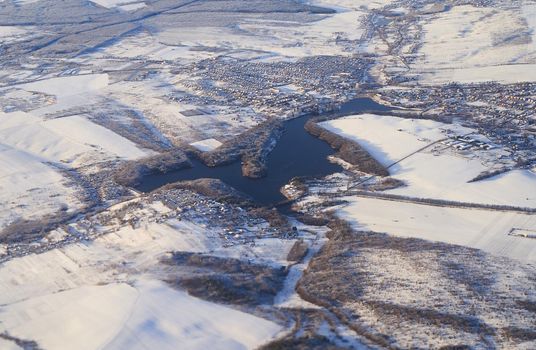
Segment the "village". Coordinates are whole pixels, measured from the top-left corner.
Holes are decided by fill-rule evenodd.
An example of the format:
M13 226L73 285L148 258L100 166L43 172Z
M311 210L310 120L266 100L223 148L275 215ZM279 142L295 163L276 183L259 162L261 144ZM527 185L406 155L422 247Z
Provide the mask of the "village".
M216 200L192 191L181 189L157 190L150 194L137 196L133 199L113 205L97 212L79 216L70 222L65 223L46 233L42 239L30 242L16 242L0 247L0 262L31 254L36 254L77 242L91 242L101 236L115 232L127 226L134 230L147 228L150 224L167 225L173 225L180 221L204 228L209 228L212 235L223 241L222 246L227 247L246 244L255 244L255 239L270 238L293 238L296 233L287 225L278 226L272 225L260 215L251 207L245 209L238 205Z
M500 145L512 153L511 158L520 166L529 168L536 164L536 160L533 154L533 150L536 145L536 134L535 130L536 116L532 111L536 101L536 84L528 83L505 85L494 83L484 83L482 84L452 84L427 88L423 87L407 89L385 90L379 93L381 99L385 101L409 108L417 108L425 112L421 113L428 118L448 122L457 122L461 124L478 130L480 134L488 138L493 144L484 145L474 140L459 138L448 143L459 150L467 150L471 148L488 150L493 149L496 145Z
M175 71L179 76L183 75L189 78L181 82L194 93L179 93L172 97L174 101L199 105L218 105L234 107L249 108L268 118L295 117L304 113L329 111L335 109L337 105L356 96L358 92L356 88L363 79L364 68L368 62L367 58L355 57L325 57L304 58L295 62L257 63L253 64L246 61L217 59L207 60ZM186 115L196 115L187 110ZM206 114L206 110L199 113Z
M496 147L489 143L483 141L477 140L468 136L455 136L447 140L440 142L446 145L451 146L458 150L462 151L469 150L490 150Z

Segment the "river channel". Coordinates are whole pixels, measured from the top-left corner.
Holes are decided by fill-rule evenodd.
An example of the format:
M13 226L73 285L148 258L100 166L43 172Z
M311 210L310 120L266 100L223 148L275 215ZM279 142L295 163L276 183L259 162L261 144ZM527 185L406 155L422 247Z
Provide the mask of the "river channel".
M272 205L285 200L279 189L295 177L322 177L340 171L340 166L329 162L327 157L335 151L325 142L309 134L303 127L309 119L320 115L308 114L285 122L283 134L270 154L267 161L268 171L267 176L259 179L253 179L242 176L241 165L239 161L227 165L215 167L208 167L197 160L192 160L193 166L192 168L160 174L154 174L144 177L137 187L139 191L148 192L170 183L180 181L204 178L214 178L222 181L249 196L259 204L264 205ZM340 116L373 112L388 112L392 109L380 104L369 98L364 97L351 100L343 104L339 110L323 114L319 116Z

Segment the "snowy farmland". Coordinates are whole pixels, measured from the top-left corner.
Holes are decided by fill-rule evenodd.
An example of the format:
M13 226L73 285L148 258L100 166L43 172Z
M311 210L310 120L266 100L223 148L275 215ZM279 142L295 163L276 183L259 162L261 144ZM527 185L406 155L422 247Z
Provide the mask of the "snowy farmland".
M536 208L536 198L528 194L536 187L536 174L529 170L515 170L480 181L469 182L488 168L499 163L504 151L500 149L459 152L453 146L440 142L456 136L468 135L475 139L486 140L483 136L479 135L473 130L454 124L448 124L427 120L374 115L358 115L334 120L321 124L326 128L356 141L385 166L388 166L391 176L404 182L406 186L388 191L390 193L421 198L431 198L474 203L508 205L521 207Z
M97 101L99 91L109 85L109 76L106 74L88 74L39 80L35 82L20 85L21 89L31 92L38 92L46 94L50 96L54 96L55 100L49 106L45 106L34 111L35 114L42 116L51 113L91 104Z
M171 210L160 202L140 202L136 200L114 206L98 216L103 217L127 210L127 216L140 217L143 221L135 228L128 224L119 224L113 220L104 226L93 225L102 235L91 241L73 243L38 254L33 254L14 259L0 266L0 297L2 320L0 324L0 333L20 339L32 339L46 349L88 349L101 348L112 349L157 347L163 349L174 349L178 343L193 349L202 349L218 343L218 349L233 349L254 348L270 340L283 330L280 324L235 309L199 299L172 288L161 280L174 278L174 270L161 264L161 260L167 257L170 251L213 253L224 258L231 257L257 256L257 262L268 262L278 266L292 245L292 241L259 240L258 245L252 247L239 245L230 249L222 249L221 239L214 231L214 225L210 230L195 222L167 218ZM68 233L60 229L45 238L50 241L63 238ZM87 222L82 220L67 231L87 229ZM52 329L63 328L62 332L48 332ZM70 320L68 328L63 324L66 319ZM153 214L161 219L155 221Z
M2 180L0 187L0 226L4 227L20 218L35 219L49 215L55 215L63 210L73 212L83 205L77 197L76 187L68 186L69 180L58 170L44 164L41 159L22 151L0 144L0 176Z
M372 198L346 197L350 204L340 211L340 215L352 222L361 230L384 232L398 236L411 237L462 245L483 250L494 254L527 261L536 259L536 241L532 239L510 236L510 232L515 229L536 230L536 217L532 214L439 206L404 202L404 198L423 200L446 200L461 203L474 203L490 205L502 205L525 208L536 208L536 199L532 195L536 187L536 175L530 170L515 170L480 181L471 181L490 164L497 163L491 160L503 151L497 149L460 152L444 141L462 135L471 135L473 139L487 140L469 128L427 120L403 118L368 114L341 118L321 123L325 128L355 140L384 165L388 167L392 177L403 182L404 186L385 191L386 193L400 196L398 201L392 197Z
M0 349L291 349L328 348L357 349L408 348L535 349L535 296L536 232L536 123L536 8L534 1L294 0L0 0ZM313 170L283 186L289 205L263 206L218 179L196 179L179 183L165 182L152 192L142 193L137 185L153 176L172 179L171 173L202 162L209 167L232 162L248 177L267 176L256 184L269 183L275 174L293 173L268 161L279 154L293 164L291 148L306 139L319 143L317 157L323 148L339 173L320 178ZM330 147L301 130L301 121L313 120L319 114ZM334 120L341 106L344 115L358 104L355 111L376 110L406 118L375 114L351 115ZM368 175L372 168L389 170L390 176ZM290 140L288 130L299 124L296 140ZM310 119L289 120L306 114Z
M76 115L62 118L48 120L21 112L15 112L1 115L2 123L0 130L1 144L28 153L47 162L66 164L71 167L75 167L117 158L128 159L137 159L151 153L145 152L130 141L101 126L93 123L83 116Z
M253 348L267 341L281 331L280 326L269 321L226 307L196 299L183 292L176 291L160 282L152 280L141 280L132 285L124 283L109 284L101 286L87 286L29 299L1 309L3 321L0 330L21 339L33 339L46 349L125 349L144 349L148 348L169 349L176 349L177 344L192 349L234 349ZM63 330L60 332L47 332L50 328ZM66 318L70 320L68 326L64 325Z
M536 262L536 240L530 238L518 237L509 235L512 229L519 229L536 230L536 215L511 212L502 212L481 210L430 206L371 198L358 198L346 197L350 204L339 211L340 215L355 224L356 229L367 231L383 232L396 236L417 238L465 246L482 250L498 256L503 256L526 262Z
M134 11L145 7L146 3L142 1L116 0L93 0L92 2L100 6L110 9L114 8L118 8L125 11Z
M534 38L536 25L534 19L536 7L527 1L519 8L506 8L499 11L495 9L477 7L470 5L454 6L449 10L432 16L423 23L423 31L424 35L422 48L418 53L419 57L411 67L411 72L417 74L423 82L431 84L446 83L454 81L465 83L491 81L497 81L505 83L512 83L536 80L536 46Z
M104 74L46 79L19 86L26 91L42 93L53 97L49 104L29 112L16 111L8 113L0 113L0 156L3 164L1 177L5 180L0 185L2 189L0 196L0 226L4 227L18 219L36 219L62 211L72 213L84 207L81 188L73 179L68 177L65 171L109 161L135 159L150 155L153 152L144 149L110 130L92 122L84 115L72 114L58 118L47 118L47 114L94 103L98 98L98 91L108 85L108 76Z

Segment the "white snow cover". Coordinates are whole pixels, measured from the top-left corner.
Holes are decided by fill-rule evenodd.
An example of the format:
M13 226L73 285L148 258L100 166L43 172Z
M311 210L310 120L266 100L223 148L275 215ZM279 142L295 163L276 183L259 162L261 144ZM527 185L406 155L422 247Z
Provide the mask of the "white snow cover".
M38 115L42 115L63 110L70 108L92 104L98 102L98 98L100 91L108 86L109 82L109 78L108 74L82 74L72 76L58 77L36 81L18 86L18 88L28 91L38 92L55 96L56 100L52 105L46 106L33 111L32 114Z
M0 305L18 302L28 298L83 286L110 283L122 278L120 273L131 272L128 268L133 267L138 274L149 271L156 266L158 271L162 268L158 261L170 251L206 252L221 245L218 235L200 226L184 220L180 221L173 220L164 224L148 223L137 229L133 229L129 226L122 227L118 230L100 237L90 243L75 243L39 254L34 254L10 260L0 266ZM123 266L124 261L129 261L131 265Z
M77 191L82 189L67 185L70 181L61 173L61 169L73 168L119 158L126 159L136 159L152 154L151 151L141 149L129 140L103 127L89 121L86 117L77 115L56 119L48 119L25 112L0 113L0 229L18 218L33 219L62 210L74 211L82 205L76 195ZM62 92L60 87L55 87L54 91L66 96L67 92Z
M247 109L238 109L215 105L198 105L176 102L163 102L166 93L170 93L175 89L187 89L175 82L175 78L162 74L149 81L124 81L111 84L106 90L107 96L128 107L136 110L143 114L144 118L164 135L166 139L176 143L193 142L210 138L219 138L223 135L237 134L247 128L255 126L258 122L253 116L252 112ZM193 109L201 109L209 113L189 118L180 112ZM139 45L145 48L144 44Z
M265 60L292 60L313 55L350 55L358 50L357 46L346 43L350 40L359 40L363 32L361 21L364 17L368 9L380 7L392 1L388 0L369 1L328 0L324 1L312 1L311 4L335 9L337 13L326 15L317 15L318 20L308 23L300 23L289 20L281 21L276 20L246 19L237 24L237 28L216 26L209 26L190 28L168 28L158 33L154 37L146 33L142 33L124 38L119 42L105 48L92 55L101 56L140 57L145 56L156 59L195 61L224 54L232 57ZM118 0L94 0L104 7L113 7L122 4L118 7L125 10L136 9L139 3L132 3L128 5ZM197 49L201 47L217 47L224 51L217 53Z
M528 170L511 171L482 181L467 183L488 167L482 164L486 157L493 157L494 151L472 151L480 155L462 155L452 151L445 145L438 143L443 149L438 153L423 148L450 135L464 135L474 131L455 124L449 125L433 121L366 114L322 122L323 127L356 141L384 165L388 166L399 160L404 159L389 169L393 177L404 181L407 186L385 192L412 197L490 204L497 204L536 208L536 198L530 194L536 193L536 174ZM527 261L536 261L536 239L508 236L513 228L536 231L536 216L521 213L432 206L374 198L348 197L349 205L339 211L340 215L354 223L360 229L445 242L473 247L495 254ZM482 136L472 134L472 137L485 140Z
M198 60L215 56L214 54L206 51L195 51L186 46L169 46L164 44L159 40L157 40L152 36L146 33L139 33L139 34L126 37L113 45L102 48L98 52L93 54L98 57L111 55L124 58L133 58L145 56L152 59L158 59L173 60L177 59L186 60Z
M330 8L338 11L339 12L344 12L352 10L364 8L371 9L377 9L389 4L393 2L393 0L310 0L304 2L314 5Z
M536 42L535 38L536 26L536 5L524 1L521 9L504 7L499 10L491 7L475 7L471 5L455 6L448 11L434 15L423 21L423 29L424 35L422 48L419 52L420 58L411 67L413 72L417 73L423 82L430 83L444 83L452 81L467 82L499 81L505 83L512 83L536 80Z
M11 113L0 113L0 143L33 155L44 160L77 166L113 158L135 159L146 156L150 153L139 149L135 144L121 136L103 127L93 123L83 116L72 116L50 120L41 118L25 112L15 112Z
M4 41L7 39L19 36L27 33L27 30L23 28L16 26L0 26L0 38Z
M119 8L122 10L127 11L131 11L136 10L142 8L146 6L145 2L140 1L120 0L90 0L90 1L103 7L111 9L112 8Z
M526 21L528 26L528 27L533 30L530 32L532 40L533 41L529 44L533 47L531 48L536 48L536 31L534 30L536 27L536 4L532 2L524 1L522 5L522 14Z
M119 6L120 9L124 11L135 11L139 9L143 8L147 6L145 2L137 2L139 3L134 3L122 5Z
M128 3L130 1L126 0L90 0L90 1L103 7L110 8L112 8L122 4Z
M195 142L190 144L192 146L203 152L211 151L217 148L222 145L222 143L216 139L210 138L211 139L207 139Z
M1 308L3 322L0 325L0 329L23 339L33 339L43 348L52 350L59 349L176 349L179 343L181 348L194 349L238 349L253 348L270 339L282 329L277 324L224 306L203 301L167 287L164 283L153 280L140 280L132 286L125 283L117 283L100 286L86 286L27 300Z
M415 152L435 141L441 140L452 134L463 135L474 131L454 124L447 124L428 120L410 119L366 114L342 118L322 123L323 127L356 141L384 165L388 166L406 157L412 155L389 169L392 176L405 182L408 186L395 189L388 192L407 196L489 204L510 205L524 207L536 207L536 197L527 195L536 191L536 174L528 170L515 170L478 182L468 182L488 168L477 157L465 156L446 150L438 155L425 151L410 155ZM493 155L492 151L477 151L484 157ZM483 139L482 135L477 138Z
M467 83L479 83L492 81L496 81L508 84L512 83L531 82L536 81L536 64L507 64L503 65L499 65L478 67L464 68L433 70L421 73L421 77L425 83L436 84L440 84L452 82Z
M74 210L82 205L76 196L75 188L69 187L64 184L69 180L57 170L42 163L40 159L30 154L0 143L0 229L20 217L27 219L34 219L46 215L56 213L61 209Z
M0 338L0 348L4 350L23 350L22 348L17 345L16 344L15 342L6 340L2 338Z
M58 96L59 98L63 98L100 89L107 86L109 82L108 74L88 74L86 75L80 75L61 77L46 79L21 85L20 88L29 91L36 91Z
M357 229L388 233L396 236L411 237L443 242L477 248L496 255L504 256L528 262L536 262L536 239L517 237L508 235L511 229L518 228L536 231L536 215L518 213L430 206L370 198L344 197L350 201L349 205L338 211L339 215L353 223Z
M15 4L20 5L26 5L38 2L39 0L12 0ZM0 3L5 1L7 0L0 0Z
M65 168L74 168L119 158L126 159L136 159L152 154L152 151L140 149L132 142L108 129L94 123L82 115L70 115L56 119L46 117L47 113L97 102L100 90L108 85L108 74L89 74L46 79L20 85L18 91L40 92L51 96L51 104L28 113L20 111L9 113L0 113L0 203L0 229L18 218L33 219L62 210L72 211L82 206L76 195L77 188L66 186L69 181L60 171Z
M139 227L133 229L129 224L98 228L109 232L90 242L78 242L44 252L12 259L0 265L0 333L5 332L24 339L37 341L43 349L176 349L178 344L187 349L239 349L254 348L268 341L281 331L282 327L270 321L224 306L203 301L171 288L159 280L168 277L166 265L162 265L161 259L168 256L170 251L215 252L219 256L232 256L243 257L247 252L252 258L265 255L269 261L271 255L284 260L293 242L274 239L265 245L256 243L253 251L231 249L227 254L218 235L211 229L189 221L172 219L160 223L141 220ZM128 214L143 218L156 211L161 215L170 210L161 201L143 205L138 211ZM111 207L115 210L136 200Z

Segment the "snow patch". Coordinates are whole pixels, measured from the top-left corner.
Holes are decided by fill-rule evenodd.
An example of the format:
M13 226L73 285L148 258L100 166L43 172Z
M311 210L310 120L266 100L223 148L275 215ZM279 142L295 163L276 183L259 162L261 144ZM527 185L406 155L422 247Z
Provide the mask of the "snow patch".
M489 169L485 163L490 161L496 163L500 151L470 151L465 155L454 151L448 146L436 142L454 135L464 135L476 131L454 124L448 124L427 120L403 118L366 114L342 118L322 123L323 127L356 141L385 166L393 165L388 169L393 177L405 182L407 186L388 191L390 193L409 196L486 204L494 204L536 208L536 198L526 195L536 188L536 174L528 170L516 170L481 181L469 182L482 172ZM426 146L435 144L439 148L433 151ZM475 138L486 140L483 136L476 135Z
M87 286L34 298L2 307L2 323L0 327L2 331L21 338L36 340L41 347L48 349L136 349L176 349L178 343L182 347L190 349L235 349L254 348L269 340L281 331L281 327L274 323L224 306L206 302L170 288L162 282L151 280L141 280L132 285L121 283L115 283L102 286Z
M217 148L222 145L222 143L216 139L210 138L211 139L207 139L191 143L190 144L190 145L203 152L207 152L215 150Z
M432 16L422 22L424 35L422 48L419 52L420 57L411 67L413 73L419 76L422 82L436 84L454 81L468 83L473 82L496 81L507 83L513 83L531 81L536 81L536 75L534 67L536 63L536 6L532 4L524 4L521 9L509 8L475 7L471 5L456 6L447 11Z
M351 203L337 212L341 217L352 222L357 229L388 233L392 235L404 237L411 237L466 246L483 250L492 254L516 259L527 262L536 262L536 240L508 235L513 228L529 230L536 230L536 216L528 214L456 208L440 207L401 202L370 198L344 197Z

